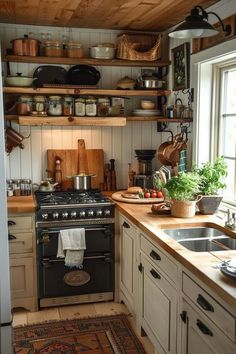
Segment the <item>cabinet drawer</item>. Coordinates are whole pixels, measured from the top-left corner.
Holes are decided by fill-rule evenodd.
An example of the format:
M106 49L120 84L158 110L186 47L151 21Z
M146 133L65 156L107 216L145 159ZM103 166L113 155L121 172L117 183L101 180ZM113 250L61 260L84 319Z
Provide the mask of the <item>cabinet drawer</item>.
M183 293L209 318L232 340L235 341L235 323L236 319L220 304L210 295L205 291L183 272Z
M144 235L141 235L141 249L155 265L161 269L174 283L177 283L177 278L178 274L177 269L177 265L172 262L171 259L166 256L160 249L155 246L144 237Z
M8 220L8 222L12 222L11 221L15 224L8 226L9 231L16 230L31 230L35 228L34 222L34 218L31 216L13 216L9 215Z
M10 234L15 237L15 239L9 240L9 253L12 254L18 254L22 253L33 252L33 238L34 234L31 232L26 232L20 233L15 232Z

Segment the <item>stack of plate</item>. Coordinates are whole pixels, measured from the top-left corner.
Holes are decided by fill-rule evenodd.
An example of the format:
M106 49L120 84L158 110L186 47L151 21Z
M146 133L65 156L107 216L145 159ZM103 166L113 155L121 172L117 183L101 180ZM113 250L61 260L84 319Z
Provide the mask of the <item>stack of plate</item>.
M161 110L155 109L137 109L133 111L133 115L136 116L156 116L161 115Z

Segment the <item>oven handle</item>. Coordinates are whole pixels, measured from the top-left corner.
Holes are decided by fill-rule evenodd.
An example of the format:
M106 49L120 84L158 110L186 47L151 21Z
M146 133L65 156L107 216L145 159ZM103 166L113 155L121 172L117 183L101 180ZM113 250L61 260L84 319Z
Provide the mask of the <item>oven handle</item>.
M105 254L101 256L87 256L83 257L84 260L97 259L106 259L110 257L111 255L112 254L108 253L106 254ZM53 263L60 262L64 260L64 258L56 259L43 258L42 261L45 262Z
M97 228L85 228L85 231L106 231L109 229L105 227L99 227ZM46 230L42 230L42 234L50 234L59 233L60 231L61 230L54 231L56 230L52 231ZM65 230L67 229L62 229Z

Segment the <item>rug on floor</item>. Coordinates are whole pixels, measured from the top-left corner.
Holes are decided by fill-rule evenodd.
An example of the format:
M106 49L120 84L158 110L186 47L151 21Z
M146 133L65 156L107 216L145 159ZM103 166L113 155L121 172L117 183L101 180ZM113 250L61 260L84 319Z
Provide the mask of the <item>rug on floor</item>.
M21 354L44 354L48 353L61 354L74 354L78 353L89 354L144 354L146 353L140 342L134 333L131 327L126 315L122 314L121 315L105 316L82 319L77 319L58 321L52 321L38 324L15 327L13 329L13 339L14 353Z

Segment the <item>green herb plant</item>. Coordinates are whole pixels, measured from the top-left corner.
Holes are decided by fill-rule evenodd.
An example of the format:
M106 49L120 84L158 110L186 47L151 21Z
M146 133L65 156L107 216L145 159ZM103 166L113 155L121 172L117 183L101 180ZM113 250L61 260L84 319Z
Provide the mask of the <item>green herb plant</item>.
M199 189L200 177L197 173L193 172L179 172L179 174L178 175L173 177L169 180L167 182L164 187L167 192L167 196L171 199L173 200L184 201L194 200L196 195L199 194Z
M227 175L227 165L223 157L220 157L216 158L215 162L211 164L210 162L205 163L198 167L194 165L191 171L199 175L200 179L199 190L199 194L204 195L215 195L217 194L219 190L223 189L227 186L226 185L223 181L223 180Z

